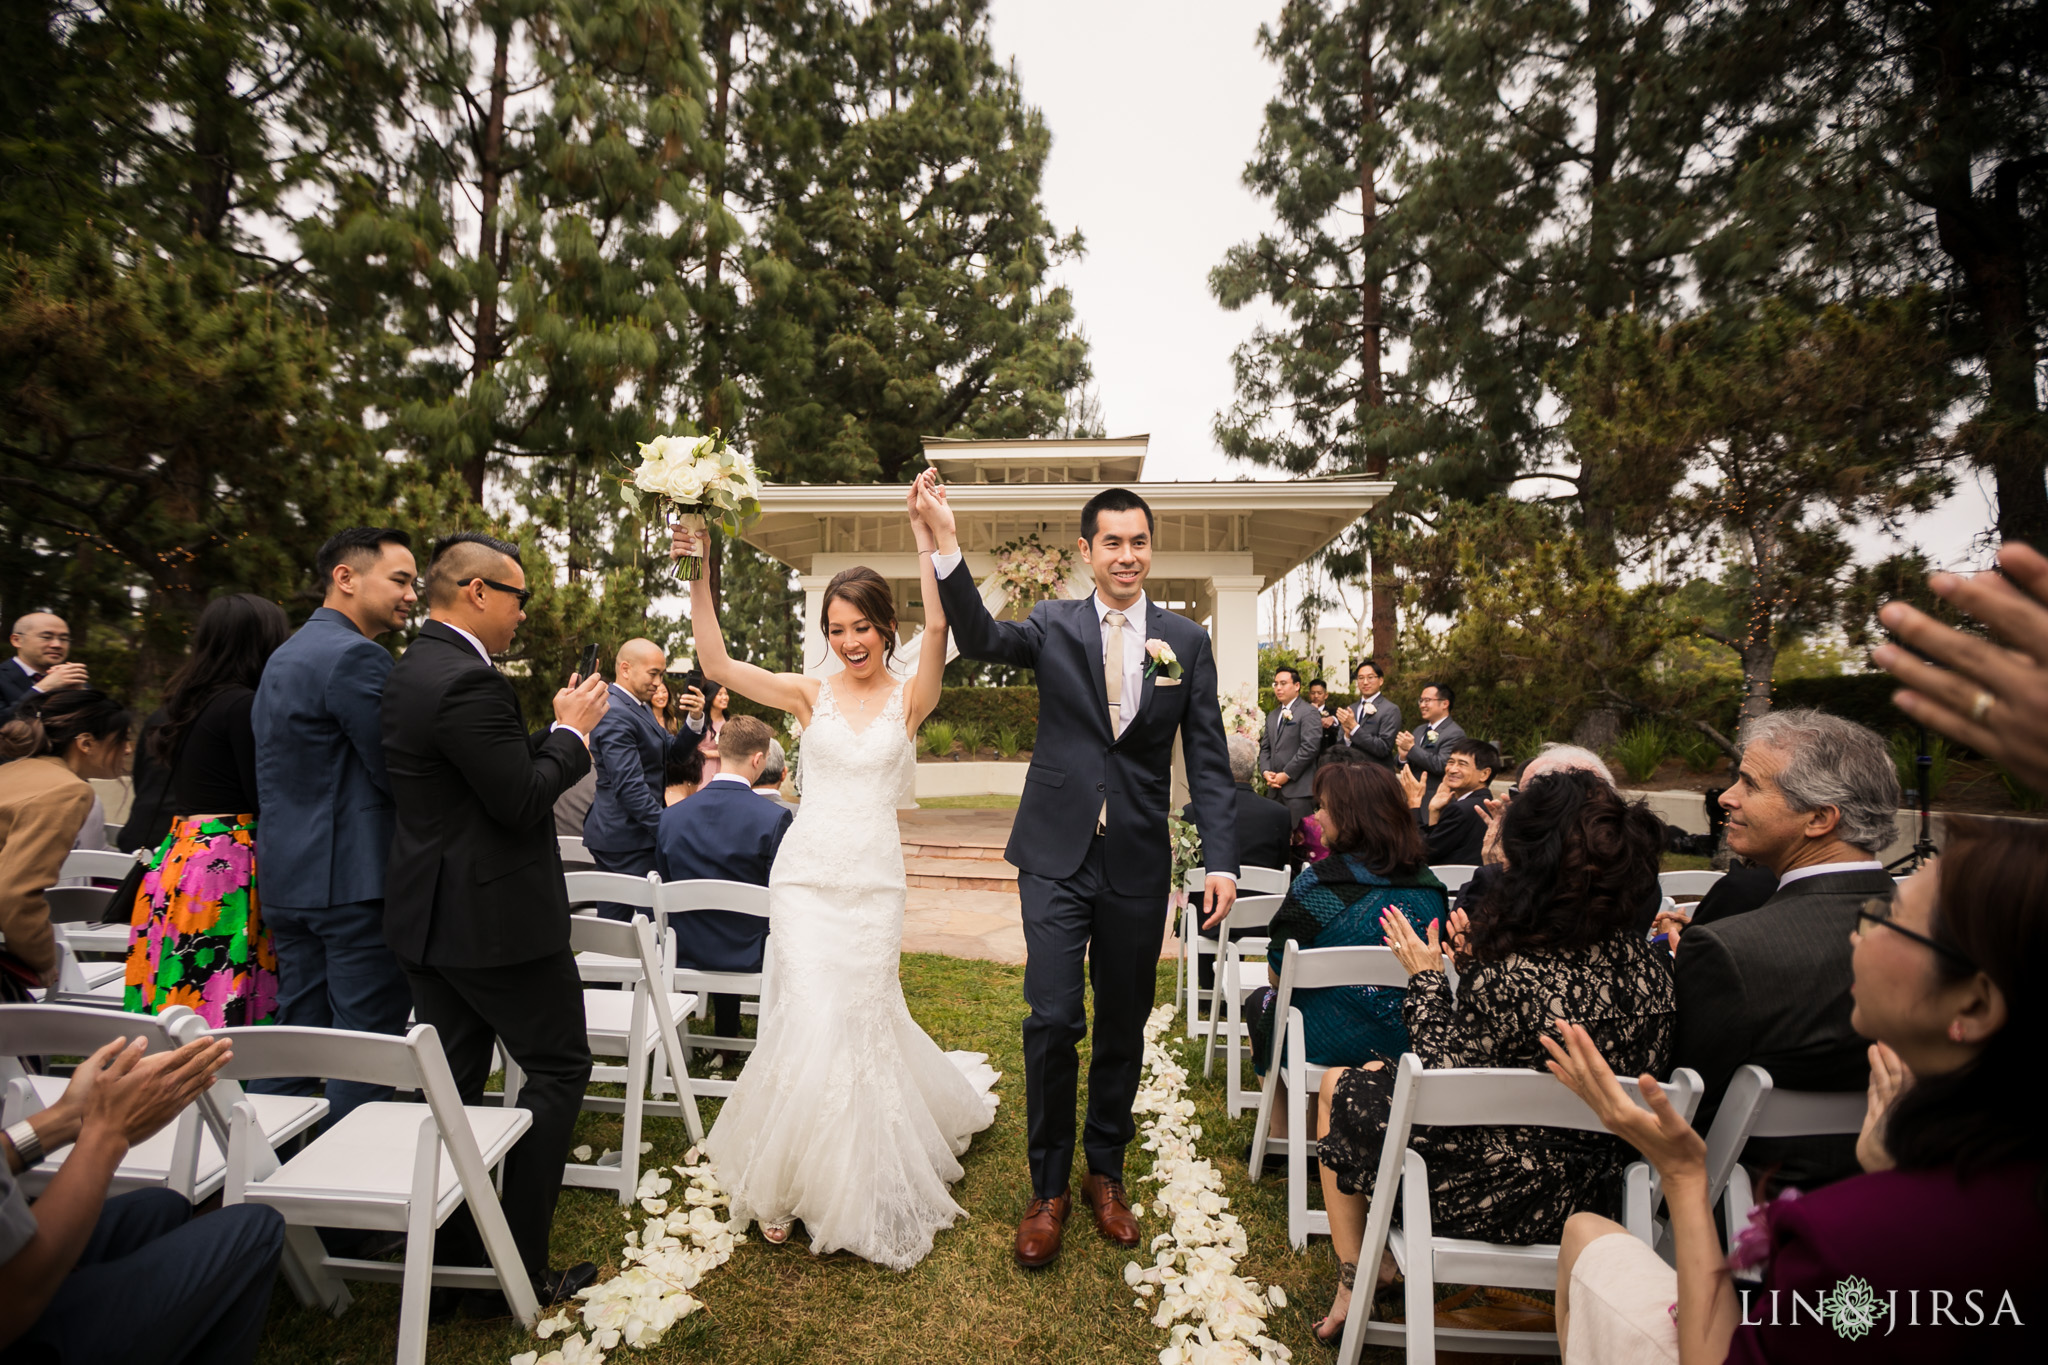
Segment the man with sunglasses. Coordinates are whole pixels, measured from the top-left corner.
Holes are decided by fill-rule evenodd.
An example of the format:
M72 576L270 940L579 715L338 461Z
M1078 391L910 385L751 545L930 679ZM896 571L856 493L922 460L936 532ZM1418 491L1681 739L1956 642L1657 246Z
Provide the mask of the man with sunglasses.
M1866 727L1816 711L1793 708L1751 722L1734 784L1722 795L1730 851L1777 875L1777 891L1758 909L1682 930L1675 960L1677 1010L1674 1064L1697 1069L1706 1087L1693 1127L1705 1133L1736 1069L1751 1063L1771 1073L1775 1087L1789 1090L1862 1091L1868 1083L1867 1043L1851 1028L1851 935L1863 906L1875 897L1888 903L1895 886L1877 858L1895 838L1901 787L1884 740ZM1745 1165L1772 1173L1773 1184L1810 1188L1857 1172L1853 1136L1754 1140L1744 1151Z
M569 906L551 817L555 800L589 770L589 734L609 709L604 677L577 678L554 695L554 725L530 736L516 694L491 659L509 648L530 594L515 545L464 532L437 543L425 586L430 619L391 671L382 702L383 747L396 816L385 894L385 933L409 981L418 1022L434 1025L465 1104L479 1104L497 1039L526 1075L518 1104L532 1113L532 1125L506 1160L500 1203L542 1305L568 1297L595 1278L590 1263L551 1273L547 1263L548 1235L575 1124L591 1069L579 976L568 941ZM465 1208L442 1231L447 1263L485 1264L481 1242ZM508 1311L497 1291L468 1291L465 1300L437 1290L437 1311L458 1307L471 1316L499 1316Z

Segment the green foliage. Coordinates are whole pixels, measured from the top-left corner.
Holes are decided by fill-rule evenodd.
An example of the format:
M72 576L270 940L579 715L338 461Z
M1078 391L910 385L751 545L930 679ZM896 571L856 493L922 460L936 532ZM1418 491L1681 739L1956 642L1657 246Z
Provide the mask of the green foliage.
M1674 732L1671 738L1671 748L1673 753L1682 760L1690 771L1700 773L1711 771L1718 760L1724 756L1722 749L1709 738L1693 729L1682 729Z
M1178 813L1169 813L1169 839L1171 851L1170 886L1176 893L1184 888L1189 874L1195 867L1202 866L1203 853L1200 833L1195 824L1182 818Z
M1613 746L1612 755L1619 763L1628 777L1639 782L1653 779L1672 749L1671 733L1661 724L1650 722L1636 724L1624 732Z
M993 746L998 757L1004 759L1011 759L1024 747L1022 733L1016 726L1002 726L995 730L993 736Z
M2016 810L2033 811L2041 809L2044 804L2044 796L2022 782L2003 766L1994 768L1999 781Z
M986 746L988 741L984 729L980 724L970 721L959 723L956 727L957 737L966 757L970 759L977 758L980 750Z
M959 725L975 725L985 735L1008 729L1014 731L1024 749L1034 748L1038 710L1038 690L1034 687L948 687L943 689L932 717Z
M949 722L938 720L928 720L920 731L920 742L925 752L935 758L951 757L958 741L958 734L955 726Z
M1897 771L1900 785L1909 805L1914 803L1913 795L1920 786L1919 751L1916 736L1911 731L1899 730L1890 735L1888 747ZM1938 800L1953 776L1953 759L1947 742L1942 736L1930 733L1927 737L1926 751L1930 761L1927 770L1927 798L1929 802Z
M1277 670L1282 667L1296 668L1304 690L1309 680L1317 674L1316 666L1305 656L1282 645L1261 645L1259 652L1259 686L1263 693L1270 691ZM1262 701L1262 708L1270 710L1270 704Z

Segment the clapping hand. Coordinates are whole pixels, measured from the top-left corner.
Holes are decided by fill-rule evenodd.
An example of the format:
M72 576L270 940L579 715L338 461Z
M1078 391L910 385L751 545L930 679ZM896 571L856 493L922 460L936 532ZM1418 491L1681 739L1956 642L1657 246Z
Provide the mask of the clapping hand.
M1412 732L1403 731L1396 735L1395 744L1397 755L1404 759L1409 755L1416 743Z
M1450 945L1439 941L1439 920L1433 919L1429 922L1427 940L1417 935L1405 916L1399 910L1389 909L1383 913L1381 921L1385 942L1411 976L1444 969L1444 960L1450 949Z
M88 666L75 660L57 664L46 670L41 680L35 684L34 690L49 693L69 688L90 686Z
M1628 1096L1584 1027L1559 1018L1554 1023L1562 1044L1545 1035L1538 1038L1550 1056L1546 1064L1551 1072L1587 1104L1610 1132L1630 1143L1655 1167L1664 1181L1667 1198L1673 1193L1672 1186L1691 1176L1704 1182L1706 1145L1703 1139L1677 1111L1653 1076L1645 1074L1637 1078L1648 1107L1647 1111Z
M1355 730L1357 723L1354 711L1349 707L1342 707L1337 710L1335 714L1347 737Z
M1404 765L1396 769L1396 776L1406 796L1410 809L1421 809L1426 788L1425 780Z
M1486 827L1481 856L1483 865L1505 866L1507 861L1501 843L1501 827L1505 811L1512 798L1511 794L1496 798L1490 797L1480 803L1479 812Z
M1967 578L1942 572L1929 576L1930 589L1997 633L2007 648L1952 628L1903 603L1888 603L1879 613L1880 622L1904 643L1879 646L1870 657L1907 686L1894 700L1909 716L2003 764L2019 780L2038 791L2048 791L2048 558L2027 545L2009 541L1997 555L2003 574L1987 572ZM1946 665L1946 669L1928 666L1927 660Z
M1468 943L1470 928L1470 917L1464 909L1458 908L1451 911L1448 922L1449 934L1449 946L1456 954L1463 955L1468 951Z
M1914 1082L1912 1073L1895 1051L1882 1042L1875 1042L1868 1049L1870 1068L1865 1119L1856 1145L1857 1160L1866 1173L1891 1169L1895 1163L1883 1143L1884 1121L1897 1096Z

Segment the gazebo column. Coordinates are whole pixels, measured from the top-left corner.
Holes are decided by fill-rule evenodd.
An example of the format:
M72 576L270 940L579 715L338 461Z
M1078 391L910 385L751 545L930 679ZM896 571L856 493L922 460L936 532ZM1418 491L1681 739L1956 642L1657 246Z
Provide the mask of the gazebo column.
M840 671L840 665L819 625L822 616L823 594L831 579L832 573L800 575L798 580L805 597L803 612L803 670L808 674L820 676Z
M1209 580L1214 602L1210 633L1217 669L1219 693L1226 696L1242 686L1256 694L1258 678L1258 652L1257 603L1265 580L1258 574L1214 575Z

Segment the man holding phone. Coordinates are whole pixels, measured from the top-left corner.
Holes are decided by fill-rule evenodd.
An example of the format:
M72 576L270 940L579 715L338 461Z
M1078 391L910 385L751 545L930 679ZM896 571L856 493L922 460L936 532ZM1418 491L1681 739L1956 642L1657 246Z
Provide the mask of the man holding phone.
M664 804L664 772L671 757L701 745L704 733L704 692L695 674L677 698L687 720L680 733L670 736L652 710L651 701L667 667L663 649L650 640L635 637L620 647L615 663L610 710L592 733L590 749L596 777L596 793L582 829L585 848L601 869L642 877L655 869L658 827ZM608 919L630 920L631 907L600 901L597 912Z

